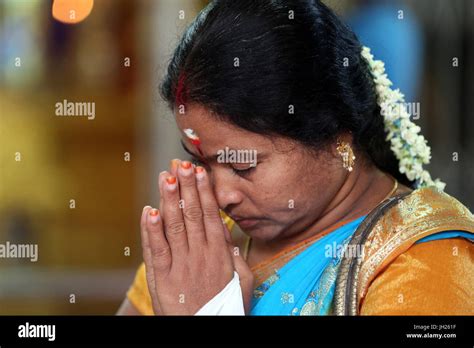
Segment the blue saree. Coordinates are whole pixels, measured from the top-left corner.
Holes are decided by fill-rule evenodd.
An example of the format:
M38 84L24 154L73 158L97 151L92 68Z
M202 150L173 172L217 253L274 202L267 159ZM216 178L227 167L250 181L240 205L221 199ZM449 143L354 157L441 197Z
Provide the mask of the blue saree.
M259 286L254 290L250 315L330 315L334 295L337 275L343 254L344 247L350 240L360 223L364 220L365 215L342 226L315 242L279 269ZM463 237L473 241L474 234L460 231L446 231L437 233L421 239L417 243L426 242L439 239Z

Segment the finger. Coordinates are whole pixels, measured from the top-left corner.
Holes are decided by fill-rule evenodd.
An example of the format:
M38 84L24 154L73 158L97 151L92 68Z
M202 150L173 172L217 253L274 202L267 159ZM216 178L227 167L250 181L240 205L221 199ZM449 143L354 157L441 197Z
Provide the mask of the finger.
M180 198L179 194L178 181L176 176L172 176L169 173L160 177L160 183L163 194L163 206L161 212L164 225L165 235L170 247L171 251L173 257L189 250L186 229L179 202Z
M206 169L198 165L195 169L196 183L200 200L206 234L206 239L209 244L215 244L221 247L225 244L225 233L223 223L219 211L218 205L213 192Z
M181 161L178 159L174 159L170 161L170 171L171 175L176 176L177 176L177 170L179 165ZM160 203L159 208L161 212L163 208L163 195L160 184L158 184L160 193ZM159 176L168 174L168 172L164 171L162 172L161 172ZM159 177L158 183L160 183L160 179Z
M157 298L153 266L151 250L148 234L146 227L147 216L149 212L152 208L149 206L145 206L142 213L140 224L142 249L145 266L147 284L152 301L154 305L153 307L159 307L158 296Z
M178 168L181 162L181 160L179 159L172 159L170 163L170 174L174 176L178 176Z
M229 244L229 249L233 257L233 261L235 270L239 275L240 281L243 297L244 303L245 313L250 313L251 302L254 285L254 276L250 269L248 265L241 255L239 248Z
M196 185L196 181L193 168L191 162L187 161L182 161L178 169L179 189L181 199L180 206L182 209L188 239L190 248L202 246L206 241L203 219L203 215L199 196Z
M158 209L150 209L147 215L146 228L148 235L151 252L153 269L154 270L155 280L169 272L171 264L171 252L163 230L162 220Z
M237 247L231 244L228 244L229 250L231 253L233 258L234 266L235 269L241 279L247 279L253 277L253 275L248 265L242 256L240 252L240 248Z
M163 194L161 182L163 180L162 176L166 177L168 174L168 172L164 171L162 171L159 175L158 180L158 184L160 200L159 205L159 211L163 211Z

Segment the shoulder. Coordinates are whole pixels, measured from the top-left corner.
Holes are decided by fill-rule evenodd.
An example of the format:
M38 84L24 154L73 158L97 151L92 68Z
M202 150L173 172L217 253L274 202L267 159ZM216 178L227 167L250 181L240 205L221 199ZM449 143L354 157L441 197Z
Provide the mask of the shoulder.
M364 243L364 255L361 264L357 284L357 292L359 304L367 293L368 287L379 274L400 255L411 249L416 250L423 248L414 243L423 238L444 231L456 230L474 232L474 217L469 210L457 200L445 193L434 188L422 188L414 191L389 209L373 226ZM434 245L445 245L446 243L441 242Z
M370 285L366 295L361 304L360 311L361 315L474 315L474 304L472 300L474 296L474 247L473 242L460 238L438 240L416 244L401 254L382 271L376 277Z

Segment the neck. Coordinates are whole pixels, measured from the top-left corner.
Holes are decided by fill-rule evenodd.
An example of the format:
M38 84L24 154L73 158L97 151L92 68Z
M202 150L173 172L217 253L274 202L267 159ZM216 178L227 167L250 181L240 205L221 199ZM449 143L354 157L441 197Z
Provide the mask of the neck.
M378 205L392 190L394 186L394 179L374 166L372 166L364 170L357 170L349 174L338 192L312 227L311 231L319 231L327 229L341 221L350 221L368 213Z

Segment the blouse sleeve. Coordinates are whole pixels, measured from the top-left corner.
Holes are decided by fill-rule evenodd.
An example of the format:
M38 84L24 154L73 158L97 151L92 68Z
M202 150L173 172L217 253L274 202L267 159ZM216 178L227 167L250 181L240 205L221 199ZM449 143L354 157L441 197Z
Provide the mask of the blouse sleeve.
M139 312L143 315L154 315L153 309L146 279L146 274L145 265L143 262L139 267L136 273L135 278L132 284L127 293L127 298Z
M382 271L373 281L361 306L360 315L474 315L474 247L472 242L461 238L454 238L431 241L416 244L399 256Z

